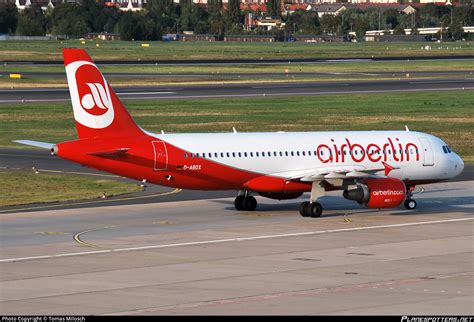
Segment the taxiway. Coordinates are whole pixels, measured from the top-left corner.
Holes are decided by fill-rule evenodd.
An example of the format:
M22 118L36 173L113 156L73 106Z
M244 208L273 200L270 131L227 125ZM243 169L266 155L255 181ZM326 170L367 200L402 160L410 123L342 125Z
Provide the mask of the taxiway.
M419 205L418 210L410 211L401 208L381 211L364 209L331 193L322 199L326 212L323 218L311 219L300 217L296 209L300 200L282 202L260 199L259 211L253 212L240 212L233 209L231 198L47 211L1 214L0 307L2 314L219 314L323 314L474 315L473 287L474 215L473 181L428 184L423 193L416 195Z
M119 97L124 100L136 100L151 99L155 100L168 99L189 99L212 98L241 97L274 97L320 95L385 93L418 92L430 92L454 90L469 90L474 89L474 77L455 77L453 78L419 79L406 79L362 81L307 82L245 84L236 84L181 86L160 86L116 88L114 89ZM53 102L70 102L69 90L65 88L50 88L46 89L0 89L0 103L30 103Z

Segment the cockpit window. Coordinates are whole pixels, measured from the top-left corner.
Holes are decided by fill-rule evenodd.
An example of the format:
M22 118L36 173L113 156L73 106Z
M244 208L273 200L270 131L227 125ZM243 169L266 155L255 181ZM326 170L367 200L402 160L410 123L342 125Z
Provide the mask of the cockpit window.
M445 154L451 153L452 151L447 145L443 145L442 148Z

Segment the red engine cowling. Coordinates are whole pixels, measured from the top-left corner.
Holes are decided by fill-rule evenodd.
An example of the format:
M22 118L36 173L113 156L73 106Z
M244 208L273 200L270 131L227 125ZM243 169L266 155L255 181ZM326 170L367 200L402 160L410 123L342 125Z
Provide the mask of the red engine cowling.
M353 200L370 208L393 208L399 206L406 198L406 186L401 180L393 178L384 178L382 179L368 179L361 185L354 189L344 191L343 195L345 199Z

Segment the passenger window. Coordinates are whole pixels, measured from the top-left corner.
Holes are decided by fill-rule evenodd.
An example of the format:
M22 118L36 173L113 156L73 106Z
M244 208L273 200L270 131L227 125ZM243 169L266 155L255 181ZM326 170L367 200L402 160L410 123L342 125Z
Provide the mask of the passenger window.
M232 152L232 156L235 158L236 157L236 153L234 152Z
M253 157L253 152L250 152L250 157Z
M306 156L305 151L302 151L302 155L305 156Z
M288 151L285 151L285 156L289 157L288 156Z
M300 156L300 152L298 151L296 151L297 156Z
M247 152L244 152L244 157L247 157Z
M187 158L187 153L184 153L184 158Z
M279 152L280 157L284 156L283 155L282 151L279 151Z
M256 152L256 157L259 157L259 152Z
M214 153L215 158L218 158L218 153Z
M277 156L277 152L275 150L274 152L274 156L276 157Z
M222 158L224 157L224 153L221 152L220 154Z
M242 157L242 156L241 152L238 152L238 156L241 157Z
M226 153L227 158L231 157L230 156L229 152Z

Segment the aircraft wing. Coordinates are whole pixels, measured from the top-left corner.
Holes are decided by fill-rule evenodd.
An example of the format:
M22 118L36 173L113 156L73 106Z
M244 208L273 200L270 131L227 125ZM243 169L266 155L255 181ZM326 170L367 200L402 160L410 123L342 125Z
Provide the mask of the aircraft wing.
M14 142L26 145L33 146L40 148L47 149L51 150L55 145L55 144L44 142L28 140L16 140L12 142Z
M321 167L313 169L299 170L275 174L276 175L285 177L288 180L296 180L306 182L321 181L327 179L353 179L373 177L377 177L376 173L383 171L386 177L393 169L397 169L383 162L382 162L381 166L367 167L359 165L333 166Z

